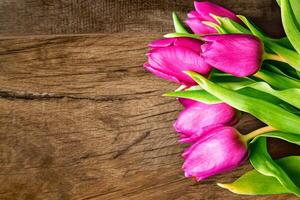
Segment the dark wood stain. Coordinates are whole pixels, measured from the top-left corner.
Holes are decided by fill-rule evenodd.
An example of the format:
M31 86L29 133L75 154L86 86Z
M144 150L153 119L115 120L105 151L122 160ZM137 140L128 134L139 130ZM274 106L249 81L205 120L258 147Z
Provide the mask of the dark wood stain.
M180 16L185 17L186 13L193 8L193 1L189 0L150 0L146 1L142 0L99 0L97 1L89 0L3 0L0 3L0 34L7 35L57 34L92 33L114 33L127 32L136 33L143 32L147 33L168 32L173 31L171 16L171 11L176 11ZM275 0L240 0L236 1L220 0L212 0L215 2L235 11L236 13L244 15L254 20L258 25L262 25L268 33L277 36L283 33L280 23L280 15L278 7Z

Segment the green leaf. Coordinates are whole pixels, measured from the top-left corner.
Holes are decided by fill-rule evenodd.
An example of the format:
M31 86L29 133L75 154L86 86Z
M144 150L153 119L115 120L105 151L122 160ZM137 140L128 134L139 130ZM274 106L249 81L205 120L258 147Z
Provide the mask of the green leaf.
M224 29L219 25L213 22L207 21L203 21L202 23L213 28L220 34L225 34L228 32Z
M271 85L273 87L277 89L283 89L296 88L300 88L300 81L291 77L287 76L287 75L280 71L277 73L272 72L261 69L261 70L258 71L254 76L259 78L265 81ZM278 74L279 73L281 74Z
M268 60L263 63L262 69L265 69L272 72L276 72L277 73L285 76L289 78L293 78L299 80L299 76L297 74L297 70L292 67L288 64L283 62L279 62L270 60Z
M184 91L177 91L165 93L163 96L192 99L193 100L202 102L208 104L213 104L222 102L222 101L213 95L204 90L200 87L201 88L193 87L189 89ZM286 104L279 99L278 98L266 93L256 90L252 88L245 87L237 90L238 93L250 96L250 97L259 98L265 101L271 102L271 103L279 105L287 106ZM229 88L233 88L237 87L233 85L237 84L234 82L228 83L224 82L220 82L218 84Z
M300 110L300 101L297 99L300 99L300 89L294 88L289 88L285 90L276 90L271 87L266 83L261 81L257 82L250 78L246 77L241 78L226 74L217 72L213 72L209 80L221 86L235 91L241 94L260 99L278 105L288 111L295 114L299 115L300 111L296 109L299 108ZM178 91L166 93L165 96L187 98L202 102L210 104L218 103L222 101L220 100L204 90L199 86L194 86L184 91ZM270 72L266 72L267 76L266 80L269 78L271 82L275 82L275 85L288 84L288 80L281 80L282 76L275 73ZM275 79L279 76L278 80Z
M290 77L290 76L286 74L277 67L276 67L273 65L267 62L268 63L264 63L263 68L273 73L276 73L281 75L286 76L289 78L293 78L295 77Z
M277 129L285 132L289 132L293 133L300 134L300 117L287 111L279 106L269 102L256 98L250 97L247 95L238 93L238 92L227 89L212 82L207 79L199 74L192 72L186 72L192 78L205 90L214 96L239 110L249 113L269 125Z
M281 14L283 26L286 34L291 43L298 53L300 53L300 42L299 38L300 36L299 25L295 17L295 14L300 15L299 13L294 13L294 11L298 12L300 12L300 6L299 1L291 0L285 0L280 2L281 10ZM295 3L293 3L294 9L295 10L293 10L291 6L291 2L296 2Z
M243 84L237 83L225 84L218 84L224 87L229 88L233 90L238 90L247 87L252 88L259 91L267 93L276 97L294 106L299 109L300 109L300 89L296 88L291 88L283 90L275 90L266 83L264 82L254 82L256 83L247 84L241 85Z
M285 132L275 131L271 131L273 132L268 132L258 136L253 140L250 142L253 143L260 138L266 137L270 137L284 140L290 143L291 143L295 144L300 145L300 135L298 134L289 133Z
M248 194L252 195L257 194L263 195L267 194L271 194L292 193L299 196L300 194L299 185L300 187L300 170L299 166L300 160L300 156L292 156L273 161L267 151L266 138L269 137L281 139L295 144L300 145L300 135L289 133L285 133L277 131L273 131L257 136L250 144L250 150L251 152L250 161L254 168L257 169L246 173L234 182L229 184L218 184L222 187L228 189L234 193L243 194Z
M221 101L217 98L204 90L193 90L191 91L178 91L165 93L163 96L173 97L184 98L191 99L193 100L202 102L207 104L211 104L220 103Z
M273 42L268 41L264 43L273 51L281 57L290 65L295 69L299 71L300 69L300 55L296 52L292 50L279 45Z
M300 109L300 100L299 102L300 96L300 81L287 78L278 74L262 70L260 70L255 76L272 83L272 84L280 88L288 88L283 90L276 90L271 87L266 83L261 81L257 82L248 78L240 78L232 76L221 76L223 75L212 76L211 81L221 86L229 89L238 91L239 93L243 94L241 89L246 88L252 88L262 92L267 93L292 105L299 109ZM245 94L249 96L255 97L260 98L267 95L265 94L257 94L253 96L248 92L252 90L247 90L247 93L244 93ZM263 99L268 101L270 99ZM295 86L299 88L294 88Z
M227 33L238 33L251 34L251 32L246 28L238 23L234 21L229 18L225 17L222 17L211 14L211 15L215 20L219 22L220 25L219 26Z
M298 0L290 0L291 9L293 10L293 17L294 17L296 21L294 22L297 24L298 30L300 27L300 5ZM281 1L279 0L277 0L277 1L280 7L280 5Z
M180 19L174 11L172 14L173 22L175 29L176 33L189 33L186 29L184 25Z
M273 161L267 150L266 138L264 137L259 137L259 138L251 142L250 149L251 153L250 157L250 161L254 168L260 173L266 176L270 176L276 178L279 183L287 190L292 193L298 196L300 196L300 190L290 176L286 173L284 169L279 166L275 161ZM283 134L282 132L281 135Z
M211 77L210 78L211 81L217 83L222 83L222 85L228 85L229 88L231 88L230 85L233 84L234 84L234 87L237 84L241 86L244 86L257 82L252 79L247 77L237 77L227 74L220 74L212 73Z
M214 22L204 21L203 23L211 27L216 29L220 34L233 33L237 33L250 34L252 33L264 41L266 41L273 42L290 49L294 49L287 37L279 38L281 39L276 39L270 38L265 35L262 30L261 30L247 19L243 16L239 15L237 16L249 27L251 27L251 31L240 24L226 17L222 17L210 14L212 15L212 17L220 24L212 23Z
M264 43L266 47L266 48L270 49L282 58L289 64L294 68L297 70L300 70L300 55L296 52L292 50L282 46L273 40L267 37L253 24L245 17L240 15L237 16L245 23L245 24L251 31L252 33L261 39Z
M280 102L279 106L292 113L298 115L300 115L300 110L288 104L281 104Z
M298 100L298 96L300 99L300 89L290 88L287 90L275 90L266 83L262 82L257 82L247 77L241 78L226 74L216 74L214 72L209 80L221 86L235 91L241 94L244 94L251 97L258 98L270 102L274 104L278 104L286 109L288 107L288 103L290 103L298 108L300 103ZM164 96L176 97L187 98L206 103L210 104L222 102L220 100L204 90L199 86L195 86L183 91L178 91L166 93ZM293 112L296 112L294 107ZM282 101L289 102L285 103Z
M269 38L270 43L271 42L273 42L278 44L289 49L294 50L295 50L294 48L287 37L285 37L277 39Z
M237 15L238 19L239 17L243 23L249 28L251 32L262 40L265 41L269 39L265 36L265 35L262 30L259 29L256 25L249 21L246 17L241 15Z
M295 72L297 73L299 79L300 77L300 71Z
M201 39L201 35L186 33L170 33L163 36L167 38L181 37L185 37L197 39Z
M222 101L217 98L204 90L200 90L195 88L197 87L192 87L191 89L183 91L177 91L165 93L163 96L181 98L185 98L190 99L208 104L212 104L221 103ZM244 88L236 91L238 92L238 93L250 96L250 97L259 98L265 101L278 105L288 111L297 115L300 115L300 111L288 104L275 97L263 92L261 92L251 88Z
M231 191L238 194L257 195L266 195L275 194L292 193L288 189L284 188L276 178L271 176L266 176L262 174L255 170L251 170L232 183L228 184L218 184L218 185ZM299 166L300 160L300 156L290 156L288 157L282 158L275 161L288 175L290 177L294 177L295 182L299 188L300 182L300 170Z
M278 5L280 6L281 0L276 0Z
M297 23L298 31L300 28L300 5L299 0L290 0L290 2L293 12L294 16L296 20L295 24L296 23Z

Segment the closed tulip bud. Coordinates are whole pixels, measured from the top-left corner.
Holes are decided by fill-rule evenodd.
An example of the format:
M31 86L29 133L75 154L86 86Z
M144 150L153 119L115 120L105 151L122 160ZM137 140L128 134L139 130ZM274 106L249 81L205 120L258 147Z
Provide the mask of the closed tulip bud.
M199 181L207 178L211 176L231 170L239 166L242 162L246 160L248 156L247 146L245 142L241 139L241 135L237 130L232 127L225 126L223 127L219 127L210 131L206 136L201 138L194 144L187 149L183 154L185 160L182 168L183 168L186 177L192 177Z
M203 59L200 55L202 42L199 40L188 38L170 38L166 39L157 40L149 44L149 46L151 49L147 54L148 62L144 64L144 67L155 75L180 84L188 86L197 85L188 75L183 72L188 70L193 71L199 73L203 75L207 75L211 71L211 67L203 61Z
M221 35L211 35L203 36L202 38L205 42L202 46L202 51L201 55L206 63L210 64L212 67L216 68L221 71L231 74L238 77L242 77L249 76L255 74L259 70L263 60L263 45L261 41L256 37L252 35L242 34L223 34Z
M233 125L238 122L239 116L238 118L237 112L234 108L224 103L212 104L205 104L200 102L187 99L178 99L184 105L185 109L179 114L178 118L173 126L176 131L180 133L180 142L192 142L197 140L211 130L219 126L229 125Z
M213 34L218 32L213 28L202 23L203 21L207 21L215 23L219 23L209 14L211 14L222 17L226 17L231 19L239 23L241 23L240 19L232 12L224 8L213 3L206 1L198 2L194 2L195 11L191 11L188 15L188 19L185 21L195 34Z

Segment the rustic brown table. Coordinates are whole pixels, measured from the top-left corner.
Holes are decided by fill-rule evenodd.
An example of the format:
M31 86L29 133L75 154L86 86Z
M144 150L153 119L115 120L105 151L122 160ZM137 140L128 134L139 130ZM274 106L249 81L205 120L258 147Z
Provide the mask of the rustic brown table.
M216 186L216 182L231 182L252 167L247 163L233 172L216 176L200 183L185 179L181 171L182 160L180 156L184 146L178 144L177 137L171 126L181 108L175 99L163 97L160 95L176 88L175 84L156 78L142 68L145 58L146 46L148 42L173 30L170 15L173 10L182 16L193 7L192 1L180 0L97 0L0 0L0 199L7 200L23 199L30 200L38 199L61 200L73 199L80 200L96 199L107 200L135 199L144 200L157 199L166 200L281 199L297 199L291 195L262 196L256 197L235 195ZM282 36L279 10L274 0L242 0L236 1L214 0L216 2L251 18L272 36ZM270 143L272 156L277 157L293 154L300 154L300 149L292 145L272 139ZM250 116L246 114L238 128L244 133L263 125Z

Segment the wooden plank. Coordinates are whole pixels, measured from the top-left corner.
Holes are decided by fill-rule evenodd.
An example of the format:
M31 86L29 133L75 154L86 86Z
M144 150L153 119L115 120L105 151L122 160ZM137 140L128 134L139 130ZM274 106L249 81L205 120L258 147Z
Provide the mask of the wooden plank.
M182 160L180 156L184 146L177 143L177 134L170 128L181 108L176 100L160 96L163 92L175 89L176 85L152 76L141 67L145 60L146 44L151 40L161 36L157 34L106 34L86 36L55 36L29 37L0 40L0 182L0 199L10 200L21 199L99 199L103 200L116 199L168 199L172 200L199 199L237 199L297 199L290 195L284 195L256 197L235 195L216 186L216 182L230 182L251 168L248 163L232 172L216 176L200 183L185 179L181 171ZM300 155L300 149L283 142L272 141L272 154L277 157L292 153ZM249 116L245 116L238 127L244 133L263 125Z
M169 32L173 30L171 19L171 11L177 11L183 18L187 12L193 9L193 1L181 0L150 0L146 1L142 0L103 0L99 1L87 0L81 1L75 0L0 0L0 35L7 35L59 34L90 33L104 33L127 32L147 32L145 33ZM270 34L279 36L282 32L279 10L275 0L241 0L237 1L217 0L213 1L229 8L239 14L242 14L255 20L258 24L263 26Z

